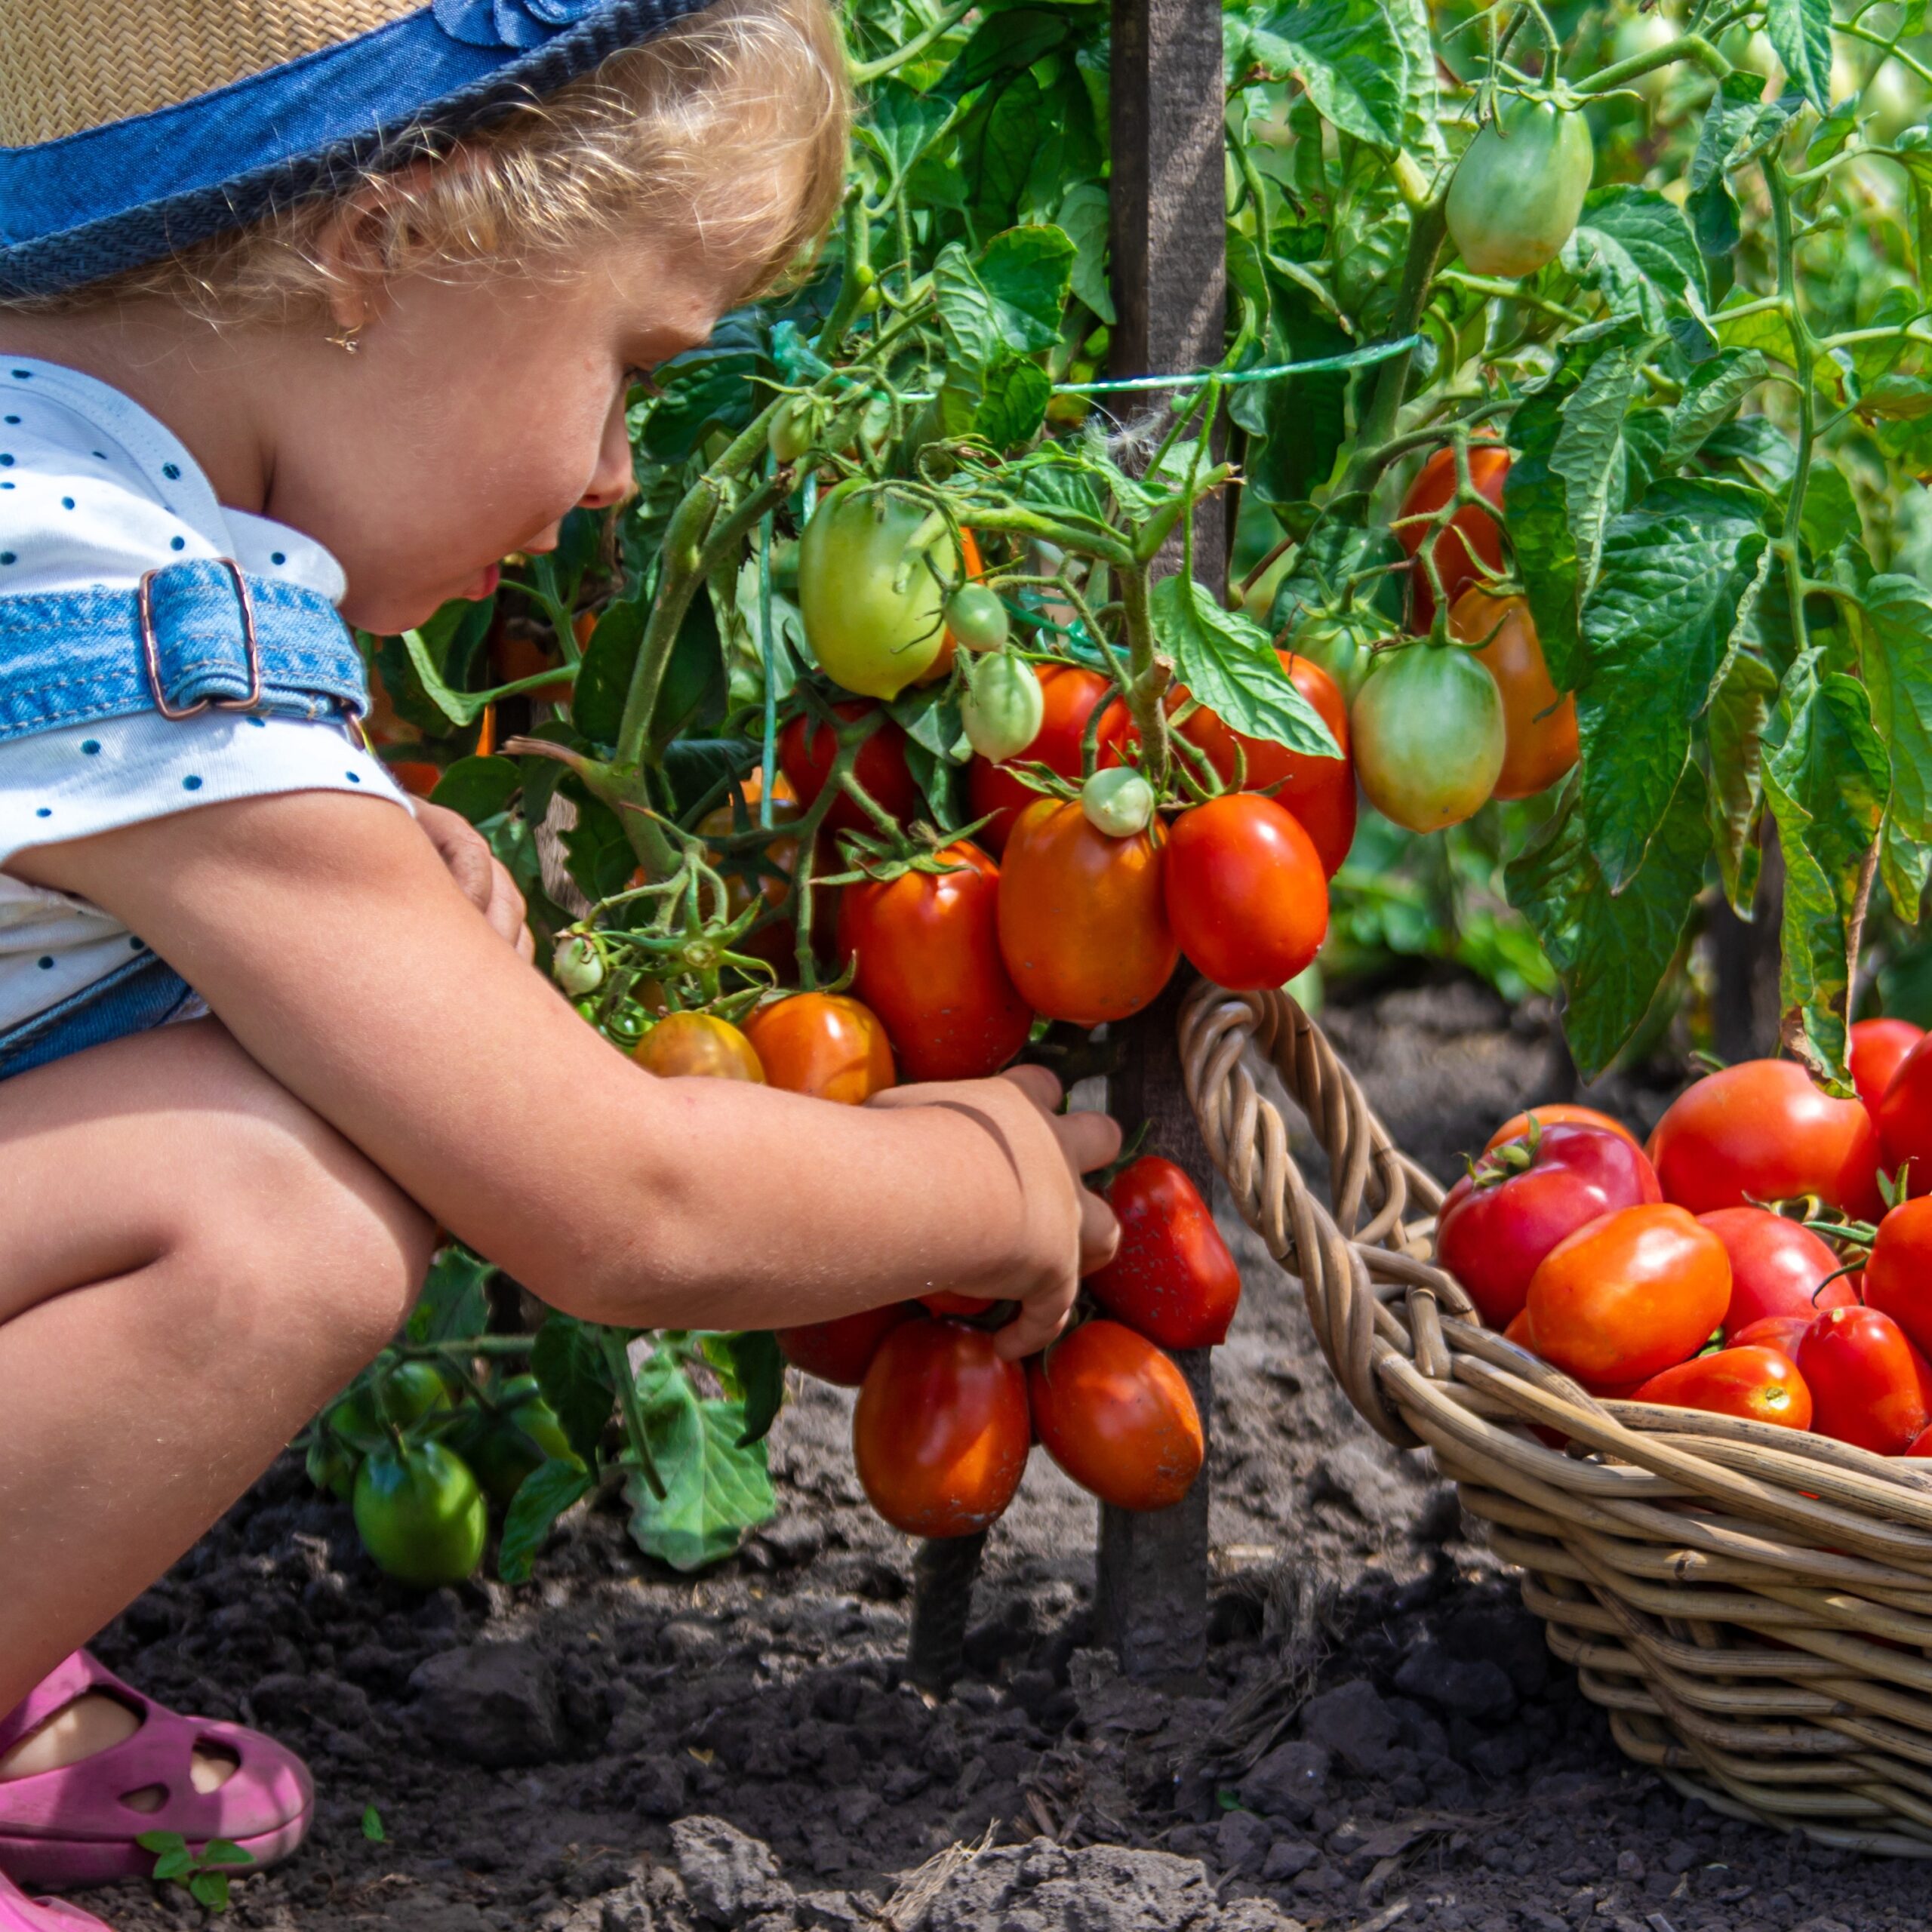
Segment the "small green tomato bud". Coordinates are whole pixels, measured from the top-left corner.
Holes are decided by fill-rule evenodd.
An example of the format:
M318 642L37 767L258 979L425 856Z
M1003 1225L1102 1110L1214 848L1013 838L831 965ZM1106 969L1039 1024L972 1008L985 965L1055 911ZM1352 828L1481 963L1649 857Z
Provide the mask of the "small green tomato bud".
M593 941L584 934L570 934L563 938L556 947L552 963L552 976L565 995L574 1000L588 997L601 985L605 975L604 962Z
M1041 685L1029 665L1004 652L974 663L961 706L961 725L975 752L993 763L1001 762L1025 751L1038 736L1044 721L1044 696Z
M1152 820L1156 802L1153 789L1145 778L1131 768L1119 767L1099 771L1085 781L1081 795L1081 808L1090 824L1108 836L1124 838L1144 831Z

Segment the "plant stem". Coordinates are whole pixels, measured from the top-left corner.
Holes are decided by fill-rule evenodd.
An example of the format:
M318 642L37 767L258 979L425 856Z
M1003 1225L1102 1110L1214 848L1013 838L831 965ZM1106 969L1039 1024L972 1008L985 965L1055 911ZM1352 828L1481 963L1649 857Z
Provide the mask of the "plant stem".
M641 1474L655 1499L663 1502L667 1492L652 1456L628 1352L629 1336L622 1330L600 1326L596 1331L606 1366L615 1383L619 1407L629 1445L637 1460Z
M1386 466L1378 448L1392 438L1407 392L1415 352L1413 347L1382 365L1372 395L1358 431L1360 452L1351 464L1338 495L1369 493ZM1426 306L1436 263L1446 232L1446 187L1414 215L1394 313L1388 327L1392 340L1414 333Z
M1773 214L1779 298L1792 342L1798 393L1798 435L1796 457L1789 491L1782 534L1777 548L1785 570L1795 654L1801 656L1807 645L1801 552L1802 519L1816 435L1816 403L1813 380L1817 344L1798 300L1796 288L1791 209L1788 186L1776 155L1766 155L1761 168Z

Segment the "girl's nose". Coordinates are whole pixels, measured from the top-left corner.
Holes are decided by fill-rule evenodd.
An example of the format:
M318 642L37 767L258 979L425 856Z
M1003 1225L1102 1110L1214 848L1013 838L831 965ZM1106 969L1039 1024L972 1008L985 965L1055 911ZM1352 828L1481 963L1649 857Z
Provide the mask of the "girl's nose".
M598 511L621 503L632 494L635 483L626 418L626 396L620 392L606 422L591 483L580 501L583 507Z

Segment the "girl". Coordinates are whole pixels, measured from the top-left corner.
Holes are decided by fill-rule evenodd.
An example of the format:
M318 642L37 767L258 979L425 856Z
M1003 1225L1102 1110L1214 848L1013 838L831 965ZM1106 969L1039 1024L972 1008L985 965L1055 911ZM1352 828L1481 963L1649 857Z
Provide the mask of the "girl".
M0 50L0 1932L71 1932L100 1921L23 1891L146 1872L141 1830L235 1838L266 1860L300 1839L311 1798L301 1765L258 1734L162 1711L75 1648L187 1548L395 1328L418 1286L438 1220L560 1309L624 1325L737 1328L814 1321L942 1286L1020 1303L1001 1346L1017 1356L1049 1339L1115 1229L1077 1177L1113 1157L1118 1134L1100 1116L1063 1117L1046 1075L898 1090L856 1110L731 1082L653 1080L597 1036L531 967L517 894L466 826L402 798L349 728L367 694L343 621L389 633L494 586L498 557L550 547L570 507L615 505L631 488L624 401L635 374L693 344L822 232L841 192L847 107L841 46L825 0L149 0L138 10L14 0Z

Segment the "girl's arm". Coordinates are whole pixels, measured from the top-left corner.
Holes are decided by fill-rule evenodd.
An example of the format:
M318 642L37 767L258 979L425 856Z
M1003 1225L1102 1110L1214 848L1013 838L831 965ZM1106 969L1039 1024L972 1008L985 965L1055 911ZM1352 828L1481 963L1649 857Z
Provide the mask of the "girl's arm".
M596 1034L485 924L408 815L383 801L311 792L221 803L14 857L17 875L87 897L121 918L188 979L256 1060L456 1234L558 1309L632 1327L760 1327L808 1321L941 1287L1026 1303L1001 1348L1016 1355L1049 1338L1072 1300L1078 1272L1105 1259L1116 1238L1109 1214L1075 1177L1113 1158L1118 1131L1102 1115L1051 1115L1057 1085L1035 1069L1014 1078L898 1091L890 1108L844 1108L737 1081L654 1079Z

